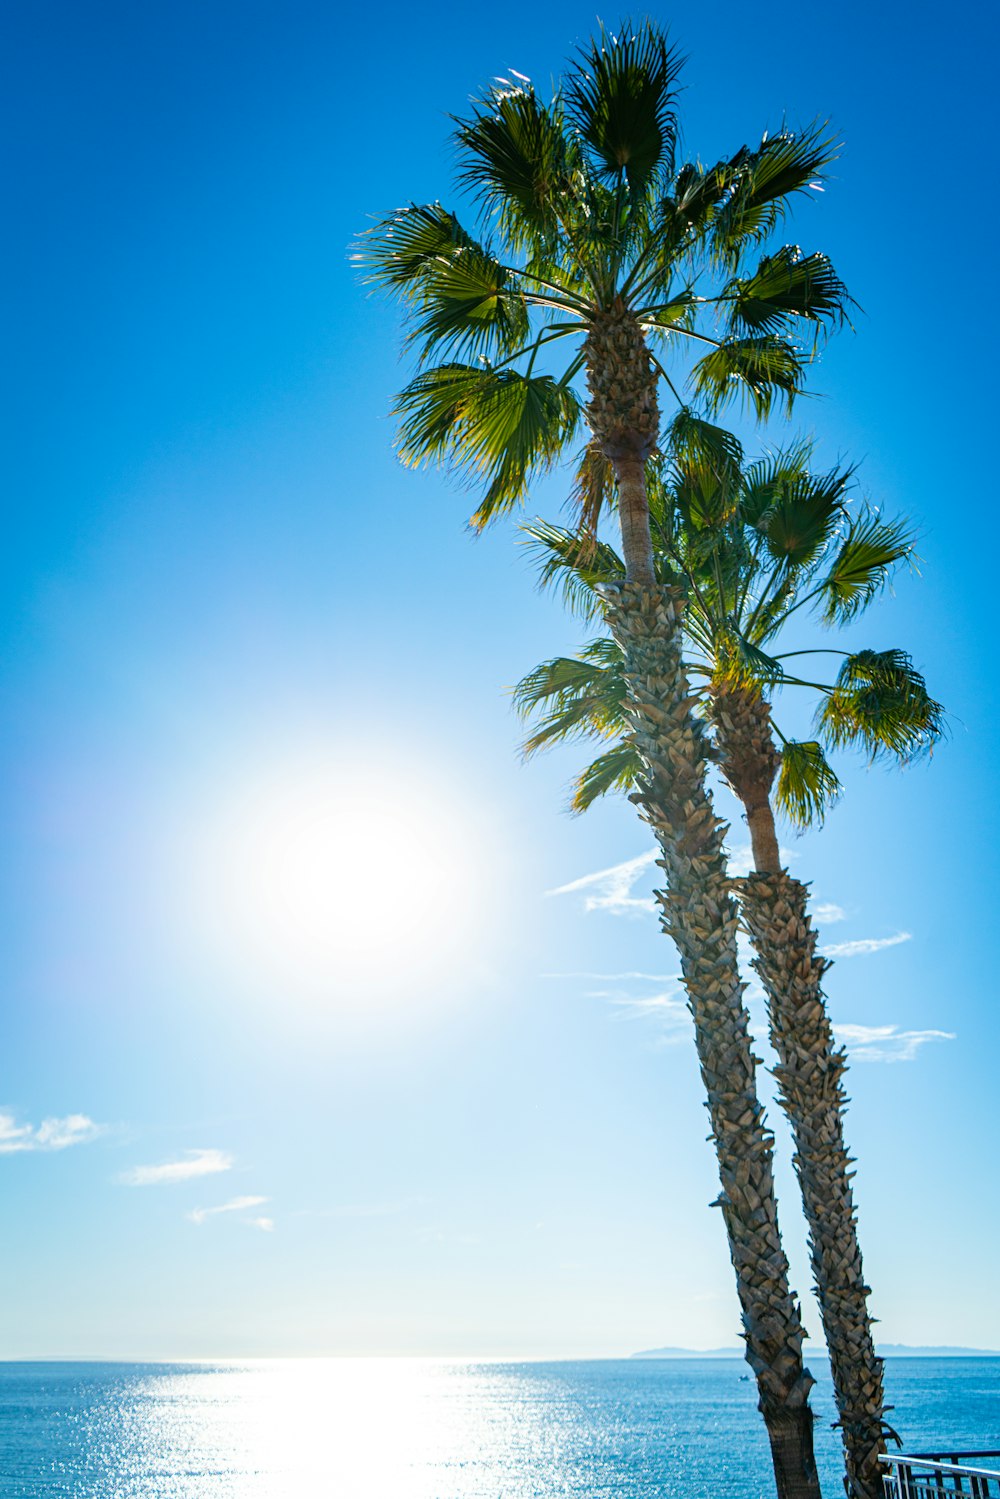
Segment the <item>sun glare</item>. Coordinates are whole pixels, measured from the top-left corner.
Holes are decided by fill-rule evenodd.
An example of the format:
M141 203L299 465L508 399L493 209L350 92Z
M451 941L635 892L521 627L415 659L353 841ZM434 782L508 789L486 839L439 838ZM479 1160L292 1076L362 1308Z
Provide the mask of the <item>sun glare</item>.
M334 978L351 979L366 988L443 969L467 948L476 913L480 861L474 835L440 788L404 771L295 766L255 781L231 799L212 830L208 865L211 889L204 893L214 935L236 955L298 984L325 985Z

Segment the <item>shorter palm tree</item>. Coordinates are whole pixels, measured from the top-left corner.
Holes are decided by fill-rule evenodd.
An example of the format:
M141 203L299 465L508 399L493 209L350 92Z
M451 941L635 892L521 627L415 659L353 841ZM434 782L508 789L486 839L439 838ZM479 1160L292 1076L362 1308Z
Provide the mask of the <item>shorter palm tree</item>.
M781 868L775 811L798 827L821 821L842 788L827 754L850 746L903 763L930 749L942 733L943 713L907 654L897 649L844 652L821 647L780 650L781 637L800 610L813 611L828 625L851 623L879 593L896 567L913 557L908 528L848 501L852 471L811 472L807 443L747 464L733 435L684 412L672 427L673 458L650 473L651 518L659 579L683 596L687 670L710 731L716 765L743 806L751 836L754 872L737 886L766 996L780 1102L792 1128L816 1286L830 1357L844 1443L849 1493L873 1499L882 1493L879 1460L887 1433L881 1362L875 1355L843 1129L845 1057L835 1043L820 984L828 962L818 955L808 911L808 888ZM575 780L572 807L580 812L609 791L633 789L640 765L629 729L622 653L614 639L604 635L586 644L576 657L546 661L517 685L514 702L522 713L539 715L526 752L577 736L611 741ZM539 522L525 529L546 583L560 581L572 605L589 617L600 615L600 586L621 567L611 547L593 537ZM777 689L802 687L818 695L814 739L786 738L771 713ZM800 675L802 660L830 653L842 659L831 683Z

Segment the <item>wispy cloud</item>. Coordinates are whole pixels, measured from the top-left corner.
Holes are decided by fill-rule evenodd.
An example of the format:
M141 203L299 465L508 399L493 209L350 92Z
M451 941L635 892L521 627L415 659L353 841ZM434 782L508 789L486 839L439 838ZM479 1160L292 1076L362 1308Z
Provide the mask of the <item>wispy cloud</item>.
M262 1216L246 1220L248 1225L265 1232L272 1232L275 1226L273 1218Z
M120 1174L118 1179L123 1185L142 1186L177 1183L204 1176L217 1174L231 1169L235 1159L230 1153L213 1148L188 1150L181 1159L155 1165L137 1166Z
M635 858L583 876L546 892L547 897L584 892L584 910L601 911L616 916L631 916L656 914L658 902L651 896L638 896L633 893L635 887L658 858L658 849L652 848ZM754 867L750 845L741 845L727 851L728 870L731 877L740 878L749 874ZM796 857L794 851L781 848L783 862L788 863Z
M634 886L656 860L658 850L654 848L630 860L587 875L546 892L551 897L585 890L584 909L588 911L603 911L617 916L655 913L656 903L652 897L637 897L632 894Z
M955 1034L933 1029L919 1030L900 1030L896 1025L870 1026L851 1024L834 1025L835 1036L848 1048L853 1061L890 1062L908 1062L914 1060L920 1047L929 1042L955 1039Z
M900 932L888 937L859 939L826 945L820 949L823 955L832 958L846 958L863 955L869 955L887 948L901 944L911 940L911 934L907 932Z
M30 1124L19 1125L14 1115L4 1112L0 1116L0 1153L12 1153L30 1151L58 1151L77 1144L88 1143L102 1134L106 1128L83 1114L72 1114L62 1117L47 1117L37 1126Z
M683 996L683 986L679 976L668 976L668 988L647 994L635 993L625 989L591 990L587 997L606 1001L627 1018L650 1020L656 1023L660 1045L672 1045L686 1040L690 1033L690 1018Z
M847 914L842 907L832 902L816 904L811 913L817 925L827 925L840 922L846 919Z
M244 1212L263 1205L268 1201L268 1197L253 1195L246 1195L237 1197L225 1203L212 1207L194 1209L185 1215L190 1221L200 1226L209 1218L221 1214L240 1212Z

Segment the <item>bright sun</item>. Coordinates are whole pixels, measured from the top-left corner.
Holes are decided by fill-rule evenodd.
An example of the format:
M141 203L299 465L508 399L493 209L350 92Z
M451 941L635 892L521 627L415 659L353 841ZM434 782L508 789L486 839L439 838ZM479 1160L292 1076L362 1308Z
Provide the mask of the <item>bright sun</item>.
M415 978L456 961L467 946L476 911L479 861L474 836L439 789L399 769L318 768L298 765L255 781L230 800L211 835L209 899L215 936L259 968L262 964L287 981L325 988L331 979L348 978L377 988L381 979Z

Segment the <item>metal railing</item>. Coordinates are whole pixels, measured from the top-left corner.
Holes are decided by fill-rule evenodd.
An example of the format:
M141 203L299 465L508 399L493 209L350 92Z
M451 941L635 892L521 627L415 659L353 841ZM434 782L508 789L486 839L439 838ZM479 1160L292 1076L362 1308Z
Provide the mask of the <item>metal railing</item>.
M1000 1451L959 1451L946 1453L906 1453L884 1454L880 1460L888 1467L883 1477L886 1499L948 1499L952 1496L965 1495L969 1499L1000 1499ZM983 1467L983 1462L997 1462L995 1467Z

